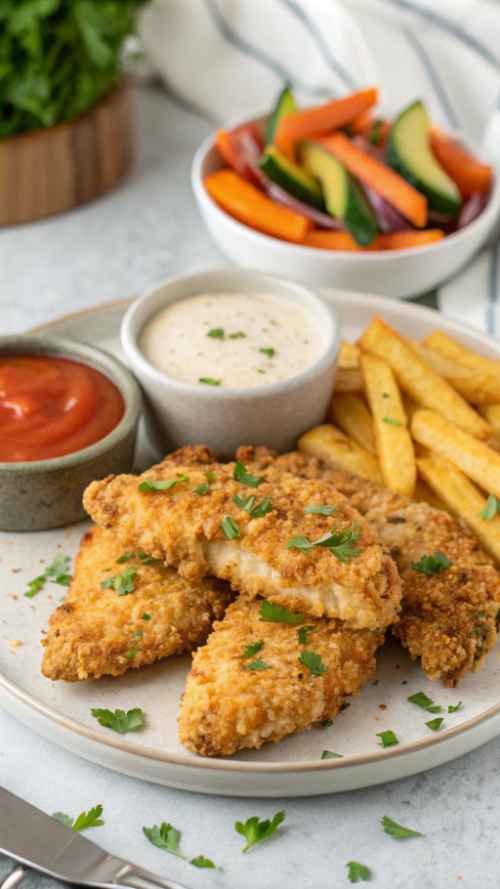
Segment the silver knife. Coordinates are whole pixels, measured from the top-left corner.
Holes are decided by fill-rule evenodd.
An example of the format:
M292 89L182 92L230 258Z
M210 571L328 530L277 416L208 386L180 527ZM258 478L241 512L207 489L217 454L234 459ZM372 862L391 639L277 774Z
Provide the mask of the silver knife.
M77 833L35 807L0 787L0 852L20 863L64 882L103 889L145 889L146 884L153 884L164 889L186 889L186 887L174 881L164 879L138 866L110 854L91 841Z

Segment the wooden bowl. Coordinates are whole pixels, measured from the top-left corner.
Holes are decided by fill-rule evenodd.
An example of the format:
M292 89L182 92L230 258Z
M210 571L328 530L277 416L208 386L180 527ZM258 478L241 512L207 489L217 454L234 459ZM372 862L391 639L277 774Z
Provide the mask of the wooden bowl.
M127 83L123 83L91 109L72 121L49 128L37 130L0 141L0 226L29 222L72 209L109 191L122 179L130 168L133 152L130 93Z

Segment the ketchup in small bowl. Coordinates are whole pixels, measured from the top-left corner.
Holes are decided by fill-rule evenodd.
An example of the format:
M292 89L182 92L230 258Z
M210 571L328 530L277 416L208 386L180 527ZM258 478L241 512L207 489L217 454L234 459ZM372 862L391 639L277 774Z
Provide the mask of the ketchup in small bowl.
M118 388L103 374L88 365L63 357L44 355L0 354L0 462L22 462L44 460L71 454L97 442L110 433L120 422L125 410L124 400Z

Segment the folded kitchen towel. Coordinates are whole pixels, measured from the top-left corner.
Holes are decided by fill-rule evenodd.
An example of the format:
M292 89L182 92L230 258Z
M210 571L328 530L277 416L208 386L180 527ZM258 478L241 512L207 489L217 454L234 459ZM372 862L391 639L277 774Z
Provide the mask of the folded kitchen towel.
M435 122L460 135L479 151L483 145L500 166L500 5L497 0L277 0L154 0L142 17L142 34L149 57L171 93L216 124L249 117L268 110L284 81L289 82L300 103L313 104L373 83L380 86L382 110L392 114L416 98L424 99ZM434 296L439 308L446 314L500 336L500 246L495 238L463 271L442 286Z

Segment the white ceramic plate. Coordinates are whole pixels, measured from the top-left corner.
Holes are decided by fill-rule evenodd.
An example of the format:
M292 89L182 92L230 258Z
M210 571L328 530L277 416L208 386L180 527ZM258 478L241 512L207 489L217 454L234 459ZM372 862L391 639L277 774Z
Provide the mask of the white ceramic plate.
M52 683L40 676L40 636L49 615L65 591L51 583L31 601L22 596L27 584L58 551L74 555L85 524L62 530L29 534L0 534L0 704L41 735L86 758L117 771L173 787L227 795L262 797L311 795L353 789L413 774L455 758L500 734L500 660L494 651L481 673L468 676L456 691L428 682L418 668L395 643L381 652L376 684L369 684L330 728L314 728L275 745L229 758L208 760L186 753L177 740L176 722L179 700L190 659L175 658L117 679L75 684ZM500 345L425 308L362 295L331 291L324 296L334 300L345 337L355 337L376 311L403 333L418 337L438 326L489 356L500 358ZM123 302L68 316L41 329L86 340L118 353L118 328L127 303ZM123 737L101 728L90 715L90 707L128 708L142 706L148 717L145 731ZM407 702L407 696L421 689L443 706L463 700L461 711L445 717L445 727L437 734L425 726L429 714ZM392 728L401 740L399 746L382 751L375 733ZM320 761L323 748L343 754L342 759ZM10 641L17 639L24 643L13 652Z

